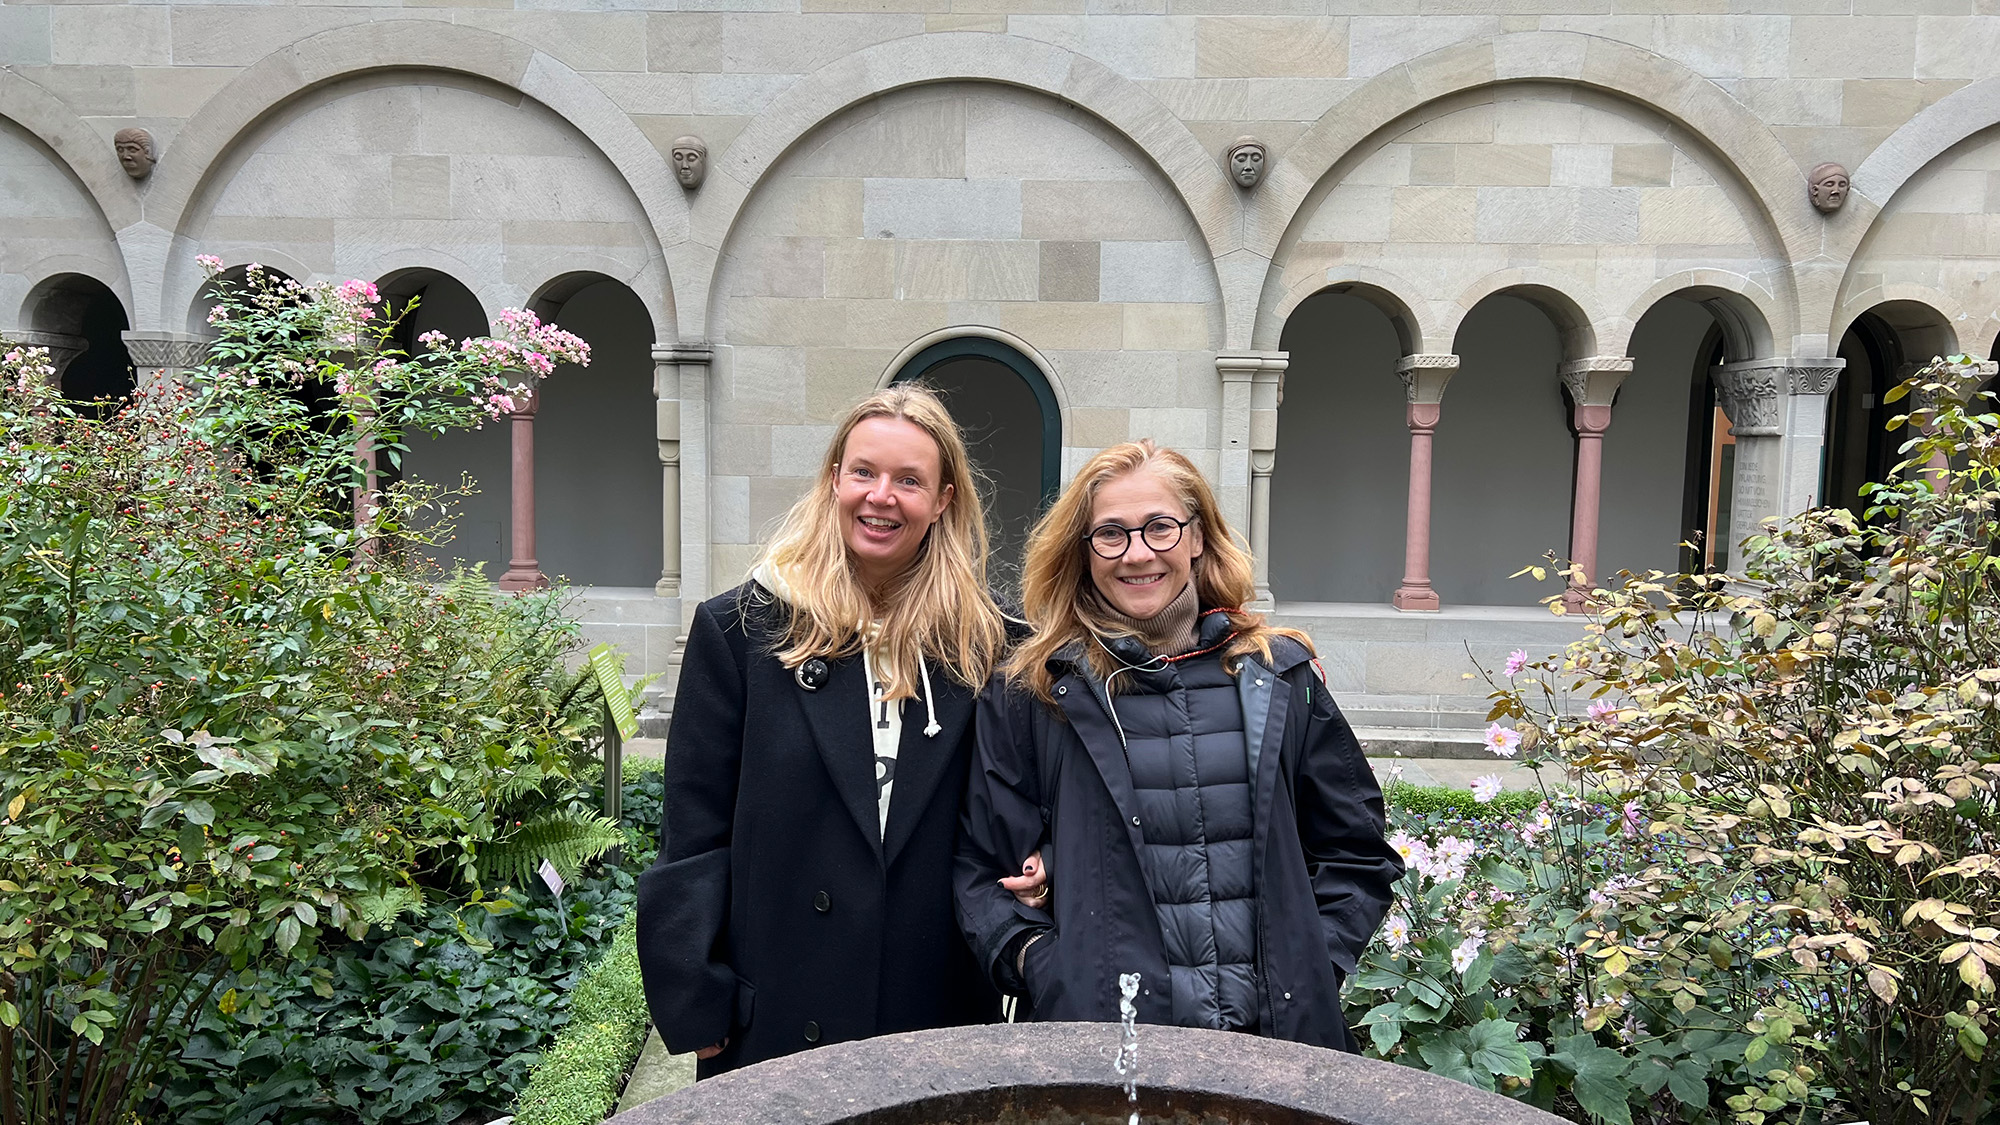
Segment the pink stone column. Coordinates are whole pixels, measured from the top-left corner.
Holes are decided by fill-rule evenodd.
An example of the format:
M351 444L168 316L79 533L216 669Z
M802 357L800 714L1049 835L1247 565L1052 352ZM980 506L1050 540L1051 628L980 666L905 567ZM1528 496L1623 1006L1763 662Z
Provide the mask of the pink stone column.
M1410 434L1410 462L1408 486L1404 570L1400 586L1392 594L1391 605L1400 611L1429 612L1440 610L1441 602L1429 576L1434 436L1441 417L1441 397L1445 386L1459 365L1456 354L1412 354L1399 361L1397 370L1406 387L1407 408L1406 419Z
M1440 600L1429 578L1433 441L1441 413L1441 403L1410 403L1407 408L1407 422L1411 437L1406 529L1405 562L1401 584L1392 597L1392 607L1406 611L1437 611L1440 607Z
M531 392L511 416L511 555L508 568L498 581L499 588L506 591L517 591L547 587L547 579L540 571L536 557L535 524L535 488L533 424L539 397L538 389Z
M1570 561L1581 574L1573 580L1564 598L1565 604L1574 610L1585 606L1596 575L1602 483L1602 439L1611 422L1611 408L1607 405L1578 405L1573 410L1577 445Z
M1630 356L1599 356L1564 364L1561 375L1570 391L1577 444L1570 560L1576 574L1564 596L1564 605L1572 610L1587 609L1596 579L1602 485L1602 441L1612 419L1611 404L1619 386L1633 368Z

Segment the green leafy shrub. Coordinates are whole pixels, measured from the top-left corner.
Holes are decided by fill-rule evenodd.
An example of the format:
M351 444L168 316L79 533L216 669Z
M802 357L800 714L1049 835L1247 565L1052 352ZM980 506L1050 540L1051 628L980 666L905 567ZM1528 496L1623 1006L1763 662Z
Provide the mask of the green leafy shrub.
M1632 949L1614 943L1593 945L1593 936L1616 931L1617 896L1637 874L1672 858L1662 854L1629 809L1563 792L1530 792L1505 807L1501 798L1482 805L1465 793L1466 812L1444 791L1438 811L1415 810L1403 802L1405 787L1391 786L1392 841L1410 868L1396 888L1395 909L1360 964L1344 999L1367 1052L1571 1115L1629 1125L1633 1120L1709 1120L1718 1098L1748 1087L1754 1073L1744 1056L1761 1032L1749 1029L1761 1006L1758 976L1746 966L1705 965L1664 996L1630 986ZM1784 1035L1768 1027L1762 1050L1785 1057Z
M418 569L410 545L444 498L414 484L367 494L366 445L393 464L406 432L463 426L504 410L551 358L586 359L580 342L517 312L498 339L428 342L417 357L396 350L367 283L303 287L254 272L245 286L223 286L213 357L188 386L154 385L103 417L73 409L50 388L45 353L0 346L0 746L0 1113L30 1123L119 1121L147 1096L175 1037L214 1008L235 1006L339 937L352 941L549 847L551 834L571 840L574 860L619 838L582 798L576 778L597 720L594 690L562 664L574 636L558 593L500 597L475 575L445 579Z
M1538 790L1504 790L1486 802L1480 802L1472 791L1442 786L1425 786L1391 779L1383 787L1385 803L1399 813L1407 815L1439 815L1466 818L1485 818L1516 815L1531 812L1547 798Z
M337 940L307 962L292 964L283 976L266 973L262 989L231 1013L210 1008L180 1055L162 1107L184 1125L239 1125L347 1121L386 1125L434 1125L494 1119L514 1105L552 1037L573 1018L583 998L579 977L631 918L635 872L650 864L657 849L663 771L657 758L627 760L623 790L624 864L589 867L564 895L565 921L544 890L493 888L500 897L433 901L422 914L357 941ZM595 775L585 780L587 800L601 807L602 791ZM604 1069L623 1075L628 1059L607 1061Z
M625 1077L644 1042L649 1018L636 948L636 922L620 930L610 951L581 978L572 997L568 1022L544 1055L522 1093L515 1112L516 1125L597 1125L617 1102Z

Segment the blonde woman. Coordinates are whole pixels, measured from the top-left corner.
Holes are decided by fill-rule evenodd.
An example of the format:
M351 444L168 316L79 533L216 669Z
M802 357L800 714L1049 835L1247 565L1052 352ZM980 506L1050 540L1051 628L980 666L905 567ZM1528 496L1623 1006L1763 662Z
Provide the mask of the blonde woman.
M697 1053L702 1077L819 1045L894 1032L991 1020L999 999L953 925L951 856L972 743L973 700L1003 651L1006 629L985 585L987 537L964 441L942 404L924 389L900 385L854 406L840 425L810 489L793 506L744 585L699 605L692 617L668 743L662 849L639 883L639 950L651 1014L669 1050Z
M1248 1032L1352 1051L1339 1000L1342 981L1383 918L1402 863L1384 840L1382 798L1357 742L1314 668L1307 639L1242 608L1253 593L1251 561L1219 514L1212 489L1185 456L1143 440L1106 449L1087 463L1032 534L1024 574L1024 605L1033 630L982 697L958 863L958 909L966 937L997 986L1027 998L1036 1020L1117 1020L1120 974L1141 973L1140 1021Z

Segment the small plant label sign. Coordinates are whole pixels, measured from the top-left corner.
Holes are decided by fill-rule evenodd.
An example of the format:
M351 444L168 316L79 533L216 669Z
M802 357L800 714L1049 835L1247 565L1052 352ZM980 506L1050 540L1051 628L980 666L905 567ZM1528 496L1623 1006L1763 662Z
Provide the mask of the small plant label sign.
M544 858L537 870L538 875L555 896L561 896L566 886L565 881L559 873L555 866L548 858Z

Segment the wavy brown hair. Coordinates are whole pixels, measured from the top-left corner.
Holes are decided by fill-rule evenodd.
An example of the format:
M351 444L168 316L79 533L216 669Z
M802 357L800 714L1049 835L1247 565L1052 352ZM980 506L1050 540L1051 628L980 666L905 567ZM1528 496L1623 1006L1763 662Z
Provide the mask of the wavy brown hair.
M1066 647L1098 635L1126 633L1106 615L1107 605L1093 582L1086 553L1096 495L1106 483L1136 472L1153 472L1173 490L1202 531L1203 553L1193 564L1192 577L1201 609L1223 609L1235 634L1223 652L1233 674L1241 656L1254 652L1270 662L1272 640L1287 636L1313 649L1309 638L1297 630L1269 625L1263 615L1243 608L1255 594L1252 556L1221 514L1211 486L1185 455L1143 439L1106 448L1086 463L1033 530L1027 548L1023 579L1024 612L1034 632L1007 660L1004 672L1045 702L1054 703L1048 662ZM1084 645L1085 658L1101 681L1117 669L1101 645Z
M943 664L962 684L983 686L1005 647L1005 627L986 585L988 538L975 476L959 427L933 392L908 382L876 392L853 407L838 427L810 487L790 509L759 558L783 578L790 607L789 622L773 644L776 655L786 665L796 665L812 657L837 658L860 652L863 627L879 621L880 635L871 648L885 677L887 699L915 697L920 655ZM873 417L908 421L929 435L939 451L941 473L937 488L951 487L952 500L927 532L909 569L876 599L861 584L849 558L836 501L836 480L849 435L858 424Z

